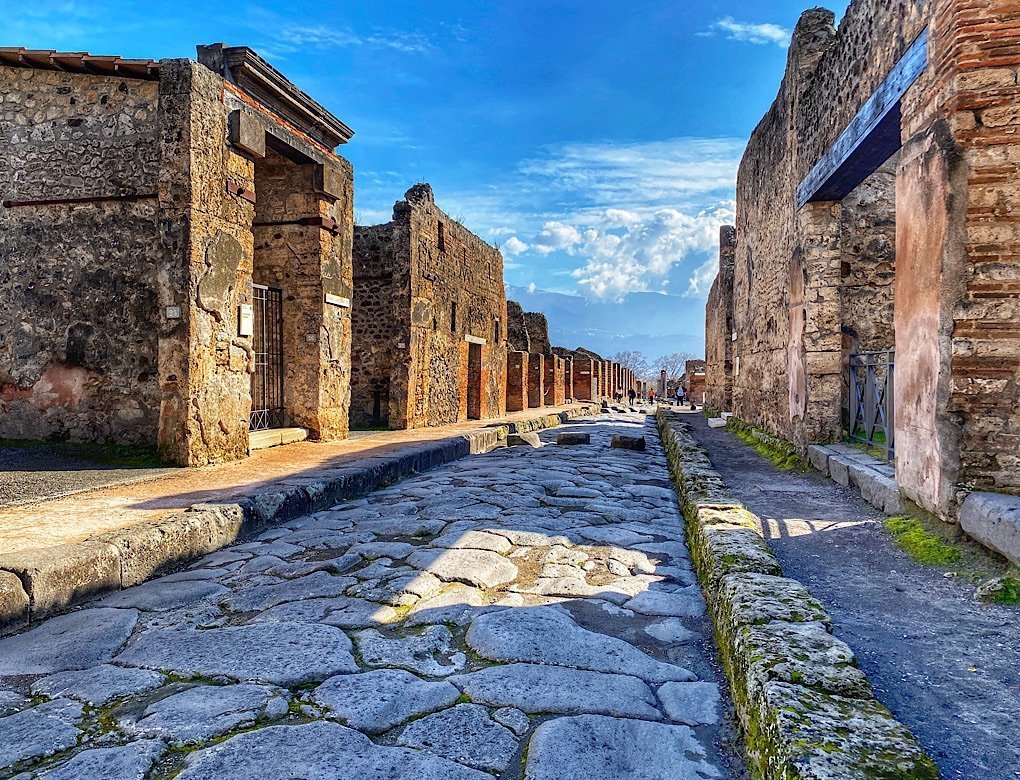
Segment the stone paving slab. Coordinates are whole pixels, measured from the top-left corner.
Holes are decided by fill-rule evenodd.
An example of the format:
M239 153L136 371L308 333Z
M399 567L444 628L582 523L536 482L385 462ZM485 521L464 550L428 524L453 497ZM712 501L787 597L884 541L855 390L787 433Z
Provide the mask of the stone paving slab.
M267 777L469 780L580 776L624 778L724 778L740 772L738 760L727 751L728 709L712 659L711 631L698 590L686 578L688 555L658 436L642 415L601 415L583 425L592 443L582 447L503 448L478 458L462 459L368 494L290 518L253 540L211 552L177 572L93 601L0 642L0 704L3 712L33 728L7 729L9 762L0 768L0 780L92 773L96 777L262 778ZM610 448L614 435L643 435L645 451ZM558 432L538 434L549 445Z

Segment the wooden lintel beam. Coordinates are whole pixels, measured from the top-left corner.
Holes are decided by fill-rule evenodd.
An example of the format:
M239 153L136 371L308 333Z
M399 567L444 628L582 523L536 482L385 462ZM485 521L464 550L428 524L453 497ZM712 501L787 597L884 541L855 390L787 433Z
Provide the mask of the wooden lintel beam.
M900 101L927 67L928 30L926 27L845 129L797 187L797 202L799 208L810 202L842 200L887 160L901 146L900 131Z

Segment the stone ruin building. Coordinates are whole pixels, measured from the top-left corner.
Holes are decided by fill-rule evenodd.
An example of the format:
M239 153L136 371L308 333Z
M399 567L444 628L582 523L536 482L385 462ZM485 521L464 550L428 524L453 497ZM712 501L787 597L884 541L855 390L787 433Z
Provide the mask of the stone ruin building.
M838 440L852 433L893 452L899 492L925 509L951 520L971 490L1014 495L1020 490L1020 232L1015 214L1020 170L1017 52L1020 26L1002 4L931 0L903 3L854 0L837 30L832 13L818 8L804 13L793 35L786 72L774 104L753 133L738 172L736 226L722 230L719 273L711 292L707 315L708 403L795 443L802 453L810 444Z
M685 388L689 399L697 403L703 403L707 393L707 380L706 361L693 359L686 361L683 375L679 383Z
M416 428L504 416L507 408L507 305L504 292L502 255L438 208L430 185L421 183L408 190L404 200L396 202L391 223L354 229L354 298L351 397L350 416L354 427Z
M1 306L0 311L0 438L50 438L155 444L166 461L195 465L244 457L249 449L249 430L285 425L305 428L317 439L343 438L348 428L353 169L334 152L353 132L247 47L199 46L197 59L135 60L23 49L0 49L0 195Z

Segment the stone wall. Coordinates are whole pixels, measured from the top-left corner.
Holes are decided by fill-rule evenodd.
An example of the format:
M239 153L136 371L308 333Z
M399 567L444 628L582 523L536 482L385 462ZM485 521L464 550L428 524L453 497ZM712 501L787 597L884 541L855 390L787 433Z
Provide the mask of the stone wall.
M733 314L733 279L736 254L736 229L731 226L723 226L720 231L719 270L710 290L706 306L706 403L717 410L728 411L732 409L733 390L732 334L734 329ZM664 370L659 379L660 395L667 391L667 378Z
M552 348L548 333L548 321L544 314L536 312L525 312L524 316L530 347L530 351L545 354L552 354Z
M0 66L0 197L5 201L0 216L0 438L53 438L107 442L156 444L160 406L158 370L159 305L157 199L159 166L158 83L149 80L107 77ZM5 202L44 201L107 197L105 201L17 205Z
M573 360L573 399L586 401L595 400L596 396L595 392L594 361L589 357L578 354Z
M529 406L528 399L528 384L529 356L527 352L519 351L509 351L507 359L507 379L506 408L508 412L514 412L526 410Z
M515 301L507 300L507 336L509 348L516 351L528 352L532 351L525 315L520 304Z
M564 359L558 356L550 354L545 356L543 397L545 406L562 406L565 402L565 366Z
M530 353L528 360L528 408L539 408L544 405L545 393L545 355L536 353Z
M475 415L476 410L469 410L469 380L481 385L477 413L482 418L500 417L506 412L507 340L507 307L504 295L501 254L437 208L429 185L416 185L395 205L392 223L372 228L358 228L358 268L371 275L383 275L383 264L389 262L393 273L391 302L398 310L391 314L381 302L367 310L364 318L389 317L395 324L396 343L384 341L380 327L367 325L359 329L357 386L370 386L389 361L389 428L416 428L454 423ZM476 375L469 371L470 342L481 348L480 370ZM383 350L370 361L361 358L373 349ZM387 242L391 248L380 250Z

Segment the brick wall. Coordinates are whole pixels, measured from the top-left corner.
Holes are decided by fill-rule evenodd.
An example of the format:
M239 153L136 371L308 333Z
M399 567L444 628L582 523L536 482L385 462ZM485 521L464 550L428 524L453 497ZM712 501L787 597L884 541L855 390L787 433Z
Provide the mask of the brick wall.
M544 376L543 397L545 406L562 406L565 402L565 366L563 358L551 354L544 357Z
M530 353L528 359L528 408L539 408L544 405L545 393L544 383L545 379L545 356L541 354Z
M520 351L509 351L507 358L507 380L506 407L508 412L522 411L528 408L528 381L529 359L528 353Z

